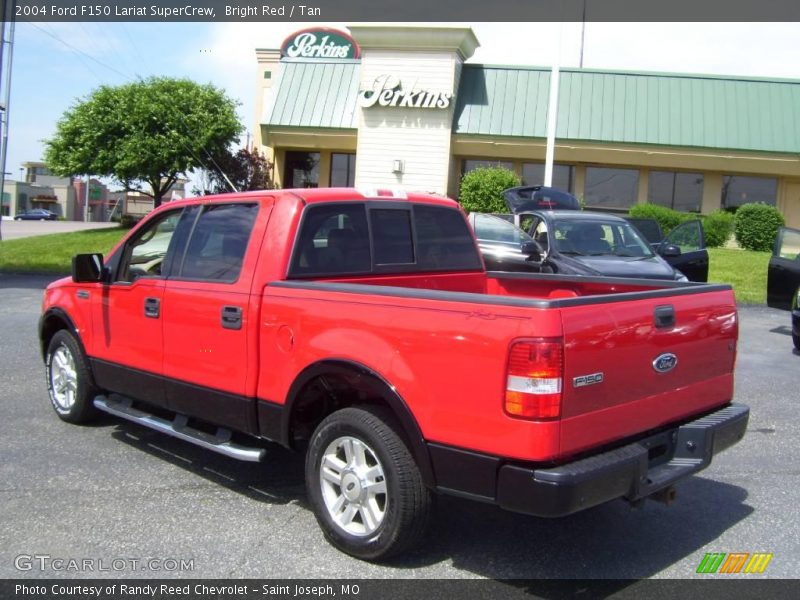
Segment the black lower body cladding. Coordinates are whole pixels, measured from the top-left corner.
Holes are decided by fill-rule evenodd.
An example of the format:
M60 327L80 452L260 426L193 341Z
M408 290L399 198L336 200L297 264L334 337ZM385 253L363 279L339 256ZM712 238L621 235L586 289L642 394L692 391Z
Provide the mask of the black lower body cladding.
M730 404L707 415L613 449L562 465L549 468L507 462L500 458L440 447L433 448L431 453L439 491L492 503L511 511L543 517L565 516L619 498L634 501L648 497L707 467L715 455L740 441L745 433L749 417L749 407L738 404ZM467 468L465 463L473 464L474 468Z

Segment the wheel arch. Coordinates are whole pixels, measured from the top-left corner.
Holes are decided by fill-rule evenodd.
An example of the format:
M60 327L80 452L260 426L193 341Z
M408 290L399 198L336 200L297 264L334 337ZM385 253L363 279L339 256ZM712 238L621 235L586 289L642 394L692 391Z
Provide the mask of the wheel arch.
M298 439L298 425L315 426L335 410L349 406L376 404L386 406L401 427L399 432L411 451L426 485L434 488L435 480L427 445L417 422L407 404L394 387L376 371L362 364L345 359L328 359L311 364L298 375L290 387L284 407L281 426L281 441L288 447L296 448ZM314 395L308 391L319 383L325 393L331 394L331 398L322 402L323 408L315 413L307 422L302 422L303 402L313 402ZM342 384L354 392L350 397L336 398L336 388Z
M54 307L47 310L42 316L39 321L39 329L40 351L43 360L46 359L47 349L52 338L58 331L66 329L74 336L77 341L85 357L86 354L85 349L77 328L73 320L65 310L57 307Z

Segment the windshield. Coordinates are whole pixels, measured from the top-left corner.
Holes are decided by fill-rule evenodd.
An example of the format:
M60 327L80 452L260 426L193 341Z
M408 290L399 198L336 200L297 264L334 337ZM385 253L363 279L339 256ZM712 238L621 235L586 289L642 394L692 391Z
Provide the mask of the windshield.
M474 225L476 236L479 240L497 242L511 244L518 246L524 243L532 241L533 238L513 224L501 218L487 214L477 213L473 215L474 219Z
M654 255L649 245L629 223L625 222L580 219L579 220L562 219L555 221L553 234L556 247L560 253L567 255L584 256L612 256L650 258Z

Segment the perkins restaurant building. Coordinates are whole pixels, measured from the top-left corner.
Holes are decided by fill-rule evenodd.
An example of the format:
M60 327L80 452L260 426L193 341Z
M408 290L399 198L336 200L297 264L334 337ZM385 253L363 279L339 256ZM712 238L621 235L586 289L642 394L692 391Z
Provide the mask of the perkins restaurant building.
M348 186L426 191L457 197L462 174L480 165L500 165L515 171L526 185L543 184L551 68L487 65L466 63L480 43L470 28L352 26L349 33L319 28L292 33L279 50L257 49L256 143L274 160L274 180L282 187ZM560 70L553 185L581 197L588 208L623 212L636 203L650 202L686 211L706 213L751 202L766 202L781 210L789 226L800 227L800 81L736 77L565 68Z

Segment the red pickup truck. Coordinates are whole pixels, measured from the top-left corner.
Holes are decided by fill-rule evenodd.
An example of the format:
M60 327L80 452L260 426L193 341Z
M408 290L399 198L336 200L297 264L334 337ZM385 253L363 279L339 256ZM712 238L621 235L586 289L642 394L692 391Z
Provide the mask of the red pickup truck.
M328 540L343 551L364 559L379 559L407 549L423 535L436 493L452 494L539 516L563 516L619 497L635 503L647 497L672 499L674 482L708 466L713 456L743 438L749 414L748 407L731 403L738 328L736 307L730 286L659 281L485 272L475 239L457 203L440 197L379 191L366 195L354 189L307 189L227 195L172 202L160 207L128 234L107 257L80 254L73 261L73 275L47 287L39 330L51 403L61 420L80 424L101 410L242 460L261 461L271 441L306 453L306 484L315 515Z

